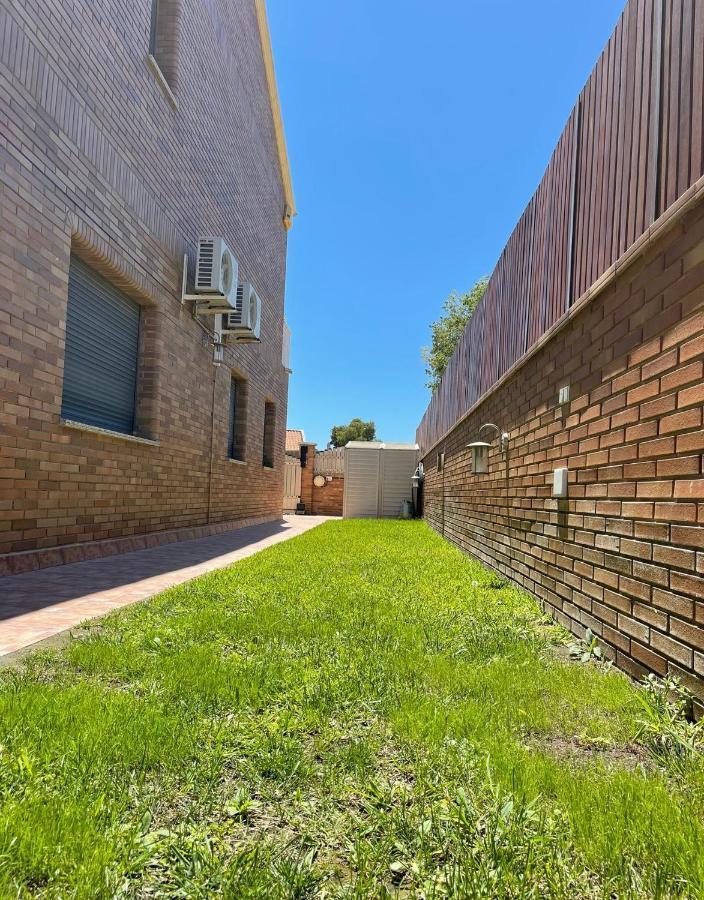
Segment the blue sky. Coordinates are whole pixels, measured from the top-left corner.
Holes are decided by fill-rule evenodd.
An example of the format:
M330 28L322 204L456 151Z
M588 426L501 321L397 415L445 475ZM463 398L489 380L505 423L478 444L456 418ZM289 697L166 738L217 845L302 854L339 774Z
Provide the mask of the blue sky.
M286 315L293 332L288 426L304 428L307 439L326 445L331 427L355 416L376 421L379 438L411 441L429 398L420 351L448 293L466 290L483 274L489 274L521 213L537 185L574 102L619 16L623 0L592 0L584 5L555 0L479 2L472 0L268 0L268 9L298 213L289 237Z

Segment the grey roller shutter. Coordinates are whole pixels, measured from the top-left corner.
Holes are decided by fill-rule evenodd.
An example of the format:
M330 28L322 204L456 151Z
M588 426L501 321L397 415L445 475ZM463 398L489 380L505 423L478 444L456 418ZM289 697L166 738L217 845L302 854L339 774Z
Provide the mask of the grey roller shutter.
M67 419L131 434L134 428L140 317L140 307L78 258L72 255L70 263L62 408L62 416Z

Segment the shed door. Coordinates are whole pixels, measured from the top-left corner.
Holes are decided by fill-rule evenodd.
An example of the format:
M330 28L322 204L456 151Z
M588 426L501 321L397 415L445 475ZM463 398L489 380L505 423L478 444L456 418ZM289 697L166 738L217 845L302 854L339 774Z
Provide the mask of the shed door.
M345 469L343 515L346 518L378 517L378 509L380 474L380 451L376 449L356 449L346 448L345 453Z
M77 257L71 256L69 276L62 410L63 418L131 434L134 426L140 315L140 307Z
M382 474L381 517L396 518L401 516L403 501L412 499L412 478L417 465L417 455L415 451L387 449L383 451Z

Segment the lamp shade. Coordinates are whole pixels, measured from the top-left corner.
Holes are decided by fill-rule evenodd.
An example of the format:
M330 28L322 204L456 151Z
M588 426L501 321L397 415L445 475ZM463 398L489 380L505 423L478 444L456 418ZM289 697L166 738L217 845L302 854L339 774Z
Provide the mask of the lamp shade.
M472 456L473 470L474 474L487 474L489 465L489 450L491 444L481 441L476 441L466 445L472 452Z

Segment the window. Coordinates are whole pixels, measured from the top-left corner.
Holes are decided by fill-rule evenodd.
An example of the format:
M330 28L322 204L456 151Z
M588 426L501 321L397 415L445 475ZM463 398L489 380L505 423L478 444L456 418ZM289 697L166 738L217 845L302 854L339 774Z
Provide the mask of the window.
M149 49L150 54L156 58L158 53L157 46L157 41L159 22L159 10L160 4L159 0L152 0Z
M167 83L171 88L175 88L180 16L180 0L152 0L149 52Z
M264 420L263 449L263 466L273 468L274 464L275 416L276 418L276 408L273 402L265 401Z
M444 452L438 452L437 457L437 470L439 473L443 471L444 465L445 456Z
M140 306L73 254L70 259L62 404L62 418L129 434L134 434L140 325Z
M231 460L245 461L246 431L246 401L247 385L245 380L234 375L231 377L230 392L228 436L228 455Z

